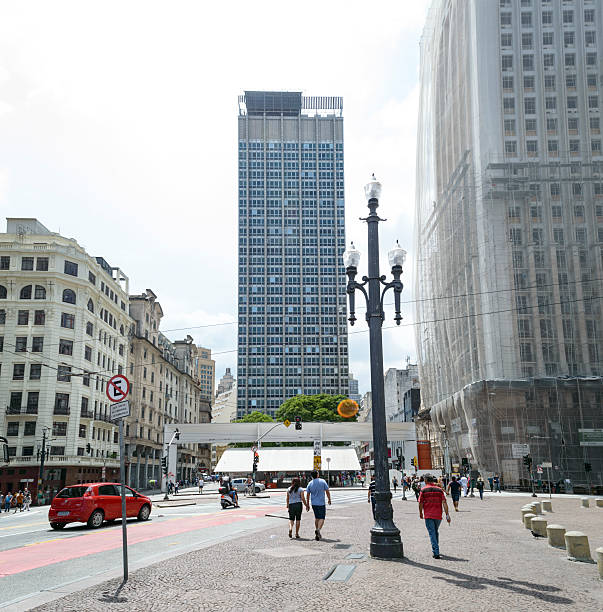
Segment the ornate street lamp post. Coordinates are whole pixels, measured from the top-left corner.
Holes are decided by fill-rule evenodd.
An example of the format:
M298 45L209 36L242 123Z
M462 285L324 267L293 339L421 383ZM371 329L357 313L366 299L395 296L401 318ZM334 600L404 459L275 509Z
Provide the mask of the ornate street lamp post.
M373 436L374 455L376 518L375 523L371 530L370 552L372 557L387 559L403 558L403 549L400 532L393 522L393 512L389 480L383 368L382 327L384 319L383 300L388 289L394 289L395 305L395 320L398 326L402 318L400 314L400 298L403 287L401 279L406 252L397 244L388 254L394 280L386 283L386 276L381 276L379 269L379 246L378 227L379 221L383 221L376 212L382 185L373 176L371 181L364 187L370 213L365 220L368 225L368 277L363 275L361 284L355 281L360 255L352 243L351 248L345 252L343 256L348 278L347 291L349 298L350 312L349 321L352 326L355 322L355 291L359 290L365 297L367 309L366 316L370 334L370 354Z

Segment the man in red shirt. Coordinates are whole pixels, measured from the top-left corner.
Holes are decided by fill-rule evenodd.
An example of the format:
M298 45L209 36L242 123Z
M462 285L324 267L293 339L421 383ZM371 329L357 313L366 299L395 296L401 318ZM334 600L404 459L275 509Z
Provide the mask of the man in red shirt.
M419 514L421 519L425 518L425 523L430 537L433 555L433 558L440 559L439 546L439 528L442 518L442 508L444 509L447 522L450 523L450 517L445 495L443 490L439 487L435 485L436 480L434 476L430 475L426 475L424 479L427 484L420 492L419 501Z

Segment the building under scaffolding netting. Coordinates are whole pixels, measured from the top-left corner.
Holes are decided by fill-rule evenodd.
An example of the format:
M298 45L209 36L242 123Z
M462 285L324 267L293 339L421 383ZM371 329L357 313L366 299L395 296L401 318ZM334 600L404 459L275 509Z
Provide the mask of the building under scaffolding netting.
M588 20L577 19L571 53L560 37L531 34L526 22L543 23L540 3L527 10L519 0L500 2L433 0L421 43L421 84L417 158L416 247L416 295L417 343L423 415L432 417L416 425L435 447L434 463L443 465L445 449L453 462L466 462L486 475L500 473L508 486L524 486L530 481L519 452L528 444L534 466L551 463L551 479L585 487L590 482L603 487L603 161L599 101L603 102L597 57L603 57L603 36L591 33L603 29L603 5L594 2ZM552 3L545 8L551 24L563 23L562 3Z
M470 384L447 399L430 408L431 429L438 433L443 447L447 445L451 464L463 466L463 457L475 469L485 475L502 474L507 486L529 486L530 477L522 461L526 444L534 466L551 463L551 468L546 468L535 478L556 482L569 480L574 487L588 483L601 486L601 449L590 445L602 439L592 432L602 432L603 379L599 377L583 378L540 378L509 380L485 380ZM585 464L592 465L592 472L585 473ZM444 467L443 452L438 465Z

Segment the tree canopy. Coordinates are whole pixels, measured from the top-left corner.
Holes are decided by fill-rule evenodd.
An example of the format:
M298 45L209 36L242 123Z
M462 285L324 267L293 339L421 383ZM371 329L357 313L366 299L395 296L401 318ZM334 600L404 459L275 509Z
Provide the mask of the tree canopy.
M337 412L337 406L343 400L348 398L344 395L337 395L319 394L317 395L296 395L286 400L275 413L275 419L278 421L283 421L287 419L293 422L296 416L300 416L303 422L329 422L356 421L357 417L346 419L342 418Z
M237 420L236 422L241 423L271 422L275 422L273 418L266 414L256 410L252 412L247 414L242 418Z

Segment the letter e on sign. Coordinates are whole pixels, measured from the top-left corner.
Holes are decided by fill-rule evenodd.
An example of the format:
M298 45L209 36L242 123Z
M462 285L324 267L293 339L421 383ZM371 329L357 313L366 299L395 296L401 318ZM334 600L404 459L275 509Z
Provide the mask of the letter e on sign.
M113 402L119 402L124 400L128 395L130 388L130 384L128 380L125 376L120 374L112 377L108 382L106 386L106 394L109 400Z

